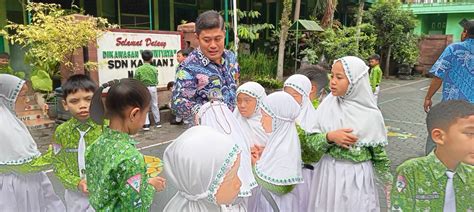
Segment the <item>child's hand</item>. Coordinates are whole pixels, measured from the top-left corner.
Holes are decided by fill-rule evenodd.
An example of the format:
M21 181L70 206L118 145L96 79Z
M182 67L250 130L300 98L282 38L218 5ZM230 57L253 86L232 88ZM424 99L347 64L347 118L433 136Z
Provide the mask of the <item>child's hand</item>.
M347 128L343 128L345 129L341 129L327 133L327 139L328 141L336 143L337 145L347 149L359 139L354 135L351 132L354 130Z
M79 183L78 186L77 186L80 191L87 195L88 195L89 192L88 191L86 179L82 179Z
M254 145L254 146L250 148L251 152L251 157L252 165L255 165L258 160L259 160L264 149L264 147L262 146Z
M150 178L148 179L148 183L150 184L154 187L157 192L160 192L164 190L166 186L166 179L165 179L161 177L157 176L157 177Z

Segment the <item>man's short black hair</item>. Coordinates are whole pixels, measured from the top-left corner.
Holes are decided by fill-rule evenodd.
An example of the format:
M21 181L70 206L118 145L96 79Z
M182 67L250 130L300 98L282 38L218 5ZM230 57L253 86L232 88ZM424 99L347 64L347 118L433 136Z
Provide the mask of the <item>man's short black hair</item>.
M153 55L152 51L148 50L145 50L141 52L141 55L143 60L148 62L152 60L153 56Z
M472 38L474 38L474 19L468 20L464 18L464 19L459 22L459 23L463 29L467 34L467 37Z
M330 69L328 65L326 64L321 63L321 64L314 65L310 65L298 70L296 73L301 74L307 77L312 83L316 83L317 85L319 90L323 89L324 88L328 85L329 80L327 75Z
M370 55L369 60L375 60L380 61L381 57L379 56L381 55L375 54L371 56Z
M91 92L93 93L97 89L97 85L93 82L89 76L81 74L77 74L70 77L69 78L62 87L63 95L63 99L66 100L67 96L70 94L76 93L77 91L82 90L87 92Z
M438 104L432 107L428 113L426 120L427 128L429 133L431 133L433 129L437 128L439 129L446 130L459 119L468 117L474 115L474 105L464 100L448 100L450 101L445 101Z
M199 35L202 30L214 29L218 28L222 30L225 30L224 20L220 14L216 11L214 10L210 10L200 14L197 19L195 24L195 28L196 34L198 34Z

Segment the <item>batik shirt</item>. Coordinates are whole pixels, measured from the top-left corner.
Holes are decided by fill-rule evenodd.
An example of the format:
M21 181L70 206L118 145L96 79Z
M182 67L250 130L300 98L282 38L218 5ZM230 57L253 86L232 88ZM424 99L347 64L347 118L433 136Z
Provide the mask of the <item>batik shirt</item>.
M428 156L413 159L406 161L397 168L397 176L394 180L394 184L391 191L392 211L443 211L446 185L448 179L446 175L447 168L443 164L432 151ZM474 167L460 163L455 171L453 179L453 184L455 192L456 210L459 212L474 211Z
M103 133L96 142L87 148L86 155L86 172L88 188L90 193L89 200L91 205L98 211L148 211L152 203L155 191L152 185L148 184L148 177L146 174L146 166L143 155L134 147L136 143L128 134L112 130L109 128L104 128Z
M314 133L306 136L305 148L307 148L315 152L322 152L329 155L334 158L340 160L347 160L358 163L367 161L371 161L374 167L376 173L380 180L386 185L390 184L393 178L390 172L390 161L383 145L379 145L367 147L355 147L348 149L343 148L338 146L333 143L328 143L326 136L326 133Z
M193 118L201 106L212 99L218 99L224 102L232 112L236 104L236 93L239 70L235 55L230 51L225 50L222 56L222 60L221 64L217 64L212 61L203 54L200 49L195 49L177 69L176 75L175 86L173 90L172 107L178 117L183 117L189 120Z
M462 42L452 44L447 47L433 66L429 72L442 79L443 83L443 101L462 99L474 103L474 39L470 38Z
M73 117L66 122L58 126L54 134L53 153L52 161L54 168L55 175L56 175L66 189L76 189L81 179L78 163L78 147L80 138L80 134L78 130L87 131L84 137L86 148L90 146L102 133L102 127L94 122L90 119L83 123Z

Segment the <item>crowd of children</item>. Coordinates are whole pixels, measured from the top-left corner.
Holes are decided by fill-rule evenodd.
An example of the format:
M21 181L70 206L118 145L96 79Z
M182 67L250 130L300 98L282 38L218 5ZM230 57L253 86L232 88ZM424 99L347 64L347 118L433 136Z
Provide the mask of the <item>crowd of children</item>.
M365 62L357 57L347 56L334 60L328 80L329 67L325 65L309 66L286 79L282 90L267 95L264 88L256 82L243 83L237 90L236 109L232 112L223 102L212 101L201 106L197 115L199 126L189 128L169 145L164 154L164 177L150 175L144 157L135 147L136 141L131 137L144 127L149 127L148 112L157 108L156 91L156 68L144 67L136 72L135 79L113 80L98 87L90 78L84 75L73 75L63 86L63 105L74 117L57 127L51 149L42 156L26 127L15 115L15 105L25 93L24 81L9 75L0 75L0 107L2 147L0 151L0 211L150 211L155 192L164 191L168 180L178 191L166 205L164 211L286 211L380 211L379 195L376 181L382 186L389 207L395 211L474 211L474 106L466 101L447 101L433 107L427 117L428 130L437 147L429 156L409 160L399 166L394 179L390 172L390 162L385 149L388 142L384 119L376 103L381 73L376 56L370 58L371 72ZM43 172L52 164L54 172L65 188L65 206L54 192L50 181ZM151 62L151 56L144 52L143 59ZM104 102L102 94L107 89L107 96ZM159 115L154 114L155 122L159 123Z

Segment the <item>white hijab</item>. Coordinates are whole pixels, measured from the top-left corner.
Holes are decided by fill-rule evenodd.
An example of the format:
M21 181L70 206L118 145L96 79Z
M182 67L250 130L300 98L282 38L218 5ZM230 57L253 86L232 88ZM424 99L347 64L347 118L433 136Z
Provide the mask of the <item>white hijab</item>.
M298 93L302 95L301 111L299 115L296 120L296 122L305 132L310 133L315 131L314 127L315 121L316 111L311 102L309 95L311 91L312 85L310 80L305 76L300 74L296 74L289 77L284 83L284 87L290 87L297 91Z
M259 106L258 106L262 100L262 99L266 97L266 93L264 88L259 84L255 82L248 82L241 85L237 90L237 95L243 93L249 95L257 100L257 104L254 112L250 118L243 117L239 111L238 107L234 110L234 114L237 120L241 126L244 133L251 139L250 144L251 146L255 145L264 146L268 140L268 135L265 133L260 121L262 116L261 117L261 112Z
M0 165L17 165L26 163L39 156L40 152L38 151L37 146L24 123L15 116L15 104L18 96L25 82L19 78L11 75L4 74L0 74L0 147Z
M302 183L301 150L295 123L295 120L299 114L300 108L299 104L294 100L292 96L284 92L280 91L271 94L262 101L261 108L265 112L272 117L272 133L259 161L256 162L255 170L258 177L267 182L276 185L290 185Z
M210 211L221 211L225 207L217 205L216 200L216 194L227 172L231 169L237 158L241 150L231 137L223 134L212 128L205 126L195 126L186 131L167 147L164 154L164 169L166 174L166 178L179 190L167 204L164 211L174 212L177 211L187 212Z
M247 137L240 125L229 109L224 103L217 101L211 101L201 106L199 111L200 125L211 127L222 133L229 135L233 140L234 142L238 144L242 151L241 155L240 168L238 172L238 175L242 182L241 191L238 197L246 197L251 196L251 189L257 186L257 183L252 172L251 156L250 149L250 137Z
M355 145L357 147L368 146L387 145L387 134L383 118L381 113L377 106L372 94L368 76L368 68L364 62L357 57L351 56L347 56L342 58L335 60L334 64L339 61L342 63L345 73L349 80L349 86L345 95L341 97L335 97L330 93L319 106L317 111L316 122L317 132L324 133L343 128L353 128L353 134L360 138Z

